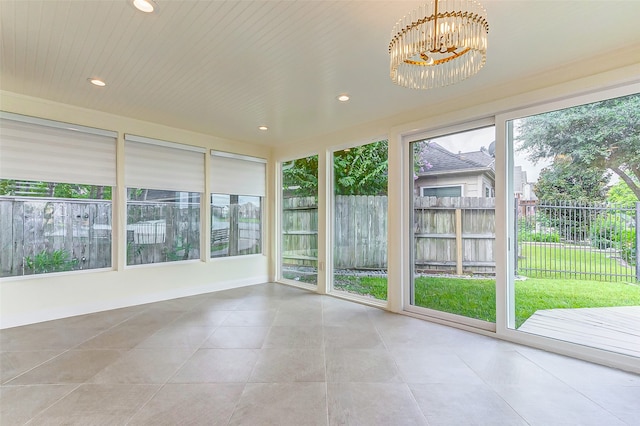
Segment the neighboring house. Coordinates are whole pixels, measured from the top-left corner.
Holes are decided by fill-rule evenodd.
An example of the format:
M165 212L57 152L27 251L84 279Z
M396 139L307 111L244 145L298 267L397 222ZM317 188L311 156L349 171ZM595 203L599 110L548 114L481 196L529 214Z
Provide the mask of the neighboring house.
M430 142L425 156L432 167L425 171L417 173L414 183L415 194L419 196L452 197L495 197L495 159L492 154L495 143L491 144L488 150L483 148L479 151L453 153L434 142Z

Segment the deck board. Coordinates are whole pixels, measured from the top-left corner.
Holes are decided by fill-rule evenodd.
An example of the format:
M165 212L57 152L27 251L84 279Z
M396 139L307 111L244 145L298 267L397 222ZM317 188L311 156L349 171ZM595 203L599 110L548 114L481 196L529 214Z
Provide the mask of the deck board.
M627 306L621 307L562 309L539 310L526 321L519 329L521 331L552 338L633 356L640 357L640 306Z

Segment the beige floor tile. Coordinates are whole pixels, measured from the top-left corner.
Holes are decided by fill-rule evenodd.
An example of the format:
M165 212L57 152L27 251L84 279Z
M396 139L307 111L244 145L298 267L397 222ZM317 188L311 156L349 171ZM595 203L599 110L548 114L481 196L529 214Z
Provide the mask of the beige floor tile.
M57 424L112 425L123 424L159 390L160 385L123 385L101 384L83 384L34 418L33 424Z
M320 326L274 326L270 330L264 342L263 348L314 348L318 349L322 348L324 343L323 338L323 328Z
M79 349L130 349L136 346L159 330L159 326L149 325L142 326L138 325L130 325L122 323L100 334L78 346Z
M0 331L0 424L87 425L163 424L304 425L342 424L376 426L424 424L439 425L532 425L573 424L618 426L633 424L640 415L640 376L634 375L444 326L287 286L270 283L19 327Z
M203 348L262 348L266 336L269 331L269 327L218 327L202 345Z
M135 348L188 348L195 349L199 348L212 332L212 329L208 327L189 327L172 324L161 329L139 343Z
M326 353L327 382L400 382L401 378L393 358L386 350L374 349L334 349Z
M219 383L236 382L243 383L247 381L256 362L258 357L258 350L252 349L199 349L170 380L171 383Z
M141 425L167 426L182 425L201 425L205 426L227 425L243 390L245 384L167 384L131 419L130 426Z
M37 385L15 386L6 386L0 387L0 424L5 425L20 425L25 423L30 419L38 414L75 389L79 385L73 384L65 385Z
M329 417L329 425L360 425L365 426L382 425L428 425L427 421L406 384L402 383L327 383L327 390Z
M0 383L4 383L29 370L49 360L62 353L62 350L54 350L50 351L31 351L9 352L0 352Z
M162 384L175 374L175 373L195 351L194 349L176 348L156 348L152 349L133 349L125 353L117 360L98 373L88 381L92 383L131 384Z
M74 329L72 333L68 329L57 327L48 327L42 328L37 325L0 330L0 349L3 351L22 351L67 349L75 346L101 333L104 329L94 328L88 328Z
M221 326L259 326L266 327L271 326L276 314L276 310L247 310L245 311L238 311L230 312L226 319L222 322Z
M298 348L286 349L277 349L264 349L259 352L258 359L249 381L266 383L271 382L325 382L325 369L324 356L322 352L315 349L302 349Z
M25 373L8 382L9 385L45 384L83 383L88 380L100 371L121 357L121 352L114 350L72 350L64 353Z
M269 425L292 426L306 425L313 426L327 425L327 412L326 389L324 383L251 383L247 384L236 409L228 425Z

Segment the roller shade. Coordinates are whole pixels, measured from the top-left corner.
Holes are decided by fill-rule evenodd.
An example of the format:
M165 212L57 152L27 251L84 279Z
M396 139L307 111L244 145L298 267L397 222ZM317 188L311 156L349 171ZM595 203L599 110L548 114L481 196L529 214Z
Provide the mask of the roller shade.
M203 193L205 176L204 169L204 159L205 149L201 148L125 134L125 182L127 187L166 190L194 192Z
M117 133L108 131L4 112L0 112L0 178L5 179L84 184L104 186L116 186L116 145Z
M265 196L266 184L266 160L258 158L216 151L211 151L212 158L210 174L212 193L242 195Z

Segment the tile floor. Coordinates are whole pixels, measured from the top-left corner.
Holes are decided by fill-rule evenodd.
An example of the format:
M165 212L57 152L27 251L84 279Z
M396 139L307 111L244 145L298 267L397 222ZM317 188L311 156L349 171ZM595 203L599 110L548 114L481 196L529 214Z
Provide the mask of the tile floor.
M331 425L638 425L640 421L640 376L635 375L419 320L282 285L266 284L37 324L0 331L0 406L0 424L4 426L25 424L34 425Z

